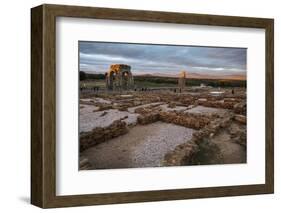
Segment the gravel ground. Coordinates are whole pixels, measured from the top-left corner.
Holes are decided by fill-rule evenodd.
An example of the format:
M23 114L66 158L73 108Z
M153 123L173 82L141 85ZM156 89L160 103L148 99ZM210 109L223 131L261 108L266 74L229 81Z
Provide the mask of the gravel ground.
M87 158L94 168L100 169L123 168L155 167L161 166L161 163L166 153L172 150L178 145L186 142L191 139L194 130L172 124L160 122L155 123L143 126L134 126L127 134L98 145L88 149L83 152L82 155Z
M84 104L80 104L79 108L80 106L80 114L88 114L93 112L94 111L95 111L99 109L99 107L92 105Z
M106 100L102 98L81 98L80 101L85 102L87 105L87 101L89 104L94 103L102 103L111 104L112 102L108 100Z
M202 106L197 106L193 108L185 111L185 112L199 114L207 114L218 113L222 113L226 112L226 110L217 108L206 107Z
M127 123L127 125L135 125L137 122L137 118L140 114L125 112L127 111L120 111L116 109L112 109L103 111L92 112L98 107L96 107L92 105L83 105L84 107L80 109L80 118L79 116L80 122L80 132L86 132L90 131L94 128L99 127L106 127L110 125L115 121L121 119Z

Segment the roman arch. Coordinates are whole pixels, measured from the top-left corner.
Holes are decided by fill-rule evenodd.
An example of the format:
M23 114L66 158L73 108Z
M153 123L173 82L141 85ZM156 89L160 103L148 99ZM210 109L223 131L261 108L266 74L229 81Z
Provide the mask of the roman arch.
M113 64L112 66L111 64L109 71L105 73L106 84L106 88L109 90L126 90L133 89L134 85L134 82L133 77L131 72L131 68L129 65L123 64Z

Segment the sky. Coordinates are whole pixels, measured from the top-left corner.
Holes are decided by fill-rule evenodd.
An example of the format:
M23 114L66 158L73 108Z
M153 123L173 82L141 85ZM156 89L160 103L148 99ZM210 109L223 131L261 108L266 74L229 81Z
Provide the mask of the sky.
M158 75L159 74L177 75L179 72L184 71L192 73L210 75L246 75L246 61L247 49L243 48L208 47L194 46L186 46L146 44L117 43L97 42L88 42L80 41L79 44L80 71L84 71L90 73L104 73L109 70L110 64L130 64L133 75L150 74Z

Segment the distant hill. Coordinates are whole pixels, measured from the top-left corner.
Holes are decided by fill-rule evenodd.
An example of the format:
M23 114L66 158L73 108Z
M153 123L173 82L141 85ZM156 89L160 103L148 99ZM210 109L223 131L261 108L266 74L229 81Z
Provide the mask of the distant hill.
M217 87L246 87L247 83L245 79L240 79L243 77L235 76L227 76L219 77L203 75L193 75L189 74L187 79L186 81L186 85L191 86L199 86L202 84L204 84L208 86ZM165 76L157 76L150 74L145 74L143 75L135 75L134 78L135 85L139 88L162 87L176 87L178 84L178 79L175 75ZM103 81L104 83L105 75L103 74L85 73L85 81Z
M213 75L203 74L195 73L191 73L187 72L187 74L186 78L191 79L217 79L234 80L246 80L246 76L241 74L235 74ZM153 77L165 77L174 78L178 78L178 75L170 74L156 73L152 73L154 74L149 74L137 75L135 76Z
M197 73L187 72L187 74L186 78L189 79L206 79L233 80L246 80L246 75L238 73L239 74L219 74L221 75L215 74L211 74L213 75L207 74L201 74ZM147 73L143 74L133 73L134 76L153 77L159 77L178 78L179 73L175 74L165 73ZM95 79L96 77L100 79L101 78L103 78L104 74L103 72L99 72L94 71L90 72L86 72L88 76L88 78L92 78L91 77Z

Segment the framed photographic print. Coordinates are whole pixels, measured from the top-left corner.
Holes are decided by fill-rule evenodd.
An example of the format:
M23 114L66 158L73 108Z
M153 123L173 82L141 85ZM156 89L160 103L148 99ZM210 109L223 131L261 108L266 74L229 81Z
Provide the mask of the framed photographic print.
M42 208L170 200L273 193L274 189L274 48L274 19L192 14L58 5L42 5L31 9L31 87L32 105L31 178L31 203Z

